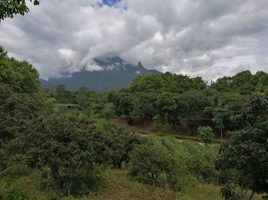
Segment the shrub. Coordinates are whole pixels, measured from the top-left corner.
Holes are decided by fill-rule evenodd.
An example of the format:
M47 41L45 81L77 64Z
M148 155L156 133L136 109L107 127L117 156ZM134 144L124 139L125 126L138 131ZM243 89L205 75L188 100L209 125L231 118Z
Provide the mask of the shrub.
M22 188L14 188L10 190L7 193L6 198L2 198L5 199L9 199L24 200L38 200L38 198L34 197L30 197L27 191Z
M199 134L200 138L201 136L201 141L206 145L211 144L212 142L213 137L215 137L215 135L213 133L213 129L208 126L206 127L199 126L198 130Z
M156 183L156 181L163 172L169 173L174 165L174 161L172 157L168 152L165 147L145 144L146 145L141 145L136 148L136 149L132 151L131 156L131 167L129 171L129 175L134 177L137 176L141 175L142 177L147 179L152 180Z
M215 168L214 164L208 163L204 160L198 155L196 155L194 156L189 158L187 162L187 166L189 170L198 180L208 182L208 183L215 182L218 180L218 174Z

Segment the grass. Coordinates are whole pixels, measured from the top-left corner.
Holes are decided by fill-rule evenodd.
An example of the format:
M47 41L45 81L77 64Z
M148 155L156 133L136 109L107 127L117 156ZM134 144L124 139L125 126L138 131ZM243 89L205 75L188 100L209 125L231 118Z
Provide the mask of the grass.
M94 119L96 122L98 126L103 126L105 124L109 123L108 120L104 119L106 118L101 118L103 117L99 114L95 114L92 110L90 113L90 118Z
M201 142L201 138L197 137L184 136L174 135L162 133L152 133L159 136L167 136L174 137L178 139L186 139L196 141ZM222 140L222 141L218 139L212 139L212 143L220 143L225 141L226 140Z
M191 192L182 194L179 192L175 192L167 188L148 185L140 183L132 179L127 176L127 167L122 169L111 169L111 173L107 169L105 173L106 180L102 188L97 192L81 198L79 199L86 200L126 200L130 199L137 200L141 200L145 199L150 200L211 200L222 200L222 196L220 192L220 186L216 186L211 184L205 184L199 183L195 189ZM32 170L22 165L14 167L6 176L0 177L0 200L9 192L13 190L20 194L25 194L28 198L23 199L36 199L45 200L54 199L73 200L76 198L72 197L58 198L56 193L53 189L52 185L43 191L40 190L43 181L42 178L42 172L36 169ZM262 200L261 195L254 194L253 199L258 200ZM245 199L249 199L250 193L249 191L246 195ZM118 186L117 182L119 183L120 187Z
M31 170L28 168L22 165L18 165L15 167L7 173L7 175L0 177L0 199L1 199L6 195L9 193L12 193L16 195L12 197L15 199L25 199L25 200L37 198L36 199L44 200L49 199L56 195L54 191L48 190L43 192L39 190L40 186L41 178L41 174L42 172L38 170ZM21 197L24 196L24 198Z
M180 194L168 189L152 186L143 184L136 181L130 180L127 176L127 171L126 169L124 170L115 169L111 170L112 175L107 171L107 176L108 180L106 184L105 183L105 188L102 190L101 195L97 195L91 199L95 200L107 200L134 199L148 199L146 200L163 199L169 200L173 199L184 200L185 198L180 195ZM116 182L117 180L122 189L120 189ZM115 180L113 177L114 176Z
M108 124L109 123L105 118L101 118L97 119L99 118L94 118L94 121L95 119L98 126L103 126L104 124Z

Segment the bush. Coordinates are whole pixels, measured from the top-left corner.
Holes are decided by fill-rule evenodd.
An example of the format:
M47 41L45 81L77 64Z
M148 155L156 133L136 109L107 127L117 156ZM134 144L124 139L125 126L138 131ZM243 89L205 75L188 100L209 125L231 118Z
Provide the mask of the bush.
M199 126L198 130L199 134L200 138L201 136L201 141L206 145L211 144L212 142L213 137L215 137L215 135L213 133L213 129L208 126L206 127Z
M210 163L208 163L204 160L198 155L196 155L188 159L187 164L187 166L190 172L200 181L204 181L208 183L216 182L218 179L217 170L216 172L214 164Z
M35 198L30 198L27 191L26 191L21 188L15 188L7 192L6 199L10 199L23 200L36 200L39 198L33 197Z
M179 191L182 193L189 193L193 191L193 189L195 189L198 184L198 182L196 178L192 175L188 173L182 173L179 171L175 171L174 169L174 173L170 173L168 176L168 180L171 184L170 186L173 190L178 191Z
M134 177L138 176L142 176L144 178L148 180L153 180L156 184L156 181L163 172L169 173L173 167L174 165L174 161L172 157L168 152L166 148L162 146L158 146L145 144L146 145L141 145L136 148L136 149L132 151L131 156L131 167L129 171L129 175Z

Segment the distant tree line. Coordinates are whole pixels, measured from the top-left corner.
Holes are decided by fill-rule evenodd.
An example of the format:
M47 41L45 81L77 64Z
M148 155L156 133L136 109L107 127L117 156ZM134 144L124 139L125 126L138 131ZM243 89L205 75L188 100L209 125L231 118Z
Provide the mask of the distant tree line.
M178 75L167 72L161 75L155 74L146 74L137 76L127 88L122 88L117 92L113 88L108 90L104 93L98 93L88 90L88 88L82 86L78 91L68 91L63 84L59 84L54 92L49 89L42 89L46 96L59 103L71 103L80 105L80 109L88 112L92 111L104 115L108 118L112 118L115 115L126 115L127 122L131 124L136 121L142 121L145 126L148 120L153 120L155 128L161 129L168 125L175 130L177 126L183 123L187 125L187 129L189 133L196 132L198 125L202 125L202 120L212 120L215 128L219 130L232 130L236 127L230 122L229 117L239 112L242 107L253 93L268 94L268 74L262 71L258 72L254 75L247 71L243 71L232 77L226 77L220 78L215 82L213 82L209 85L199 77L191 78L186 75Z

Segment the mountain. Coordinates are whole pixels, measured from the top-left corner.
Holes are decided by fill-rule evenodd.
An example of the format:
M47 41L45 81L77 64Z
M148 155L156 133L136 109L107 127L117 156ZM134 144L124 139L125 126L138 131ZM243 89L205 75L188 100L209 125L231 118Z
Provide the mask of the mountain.
M49 88L54 91L56 90L56 86L58 86L54 84L47 81L43 79L39 78L39 80L41 84L41 86L45 88Z
M155 73L160 75L161 72L154 70L148 70L139 62L137 66L134 66L127 63L124 60L117 56L116 57L101 59L94 59L95 63L102 68L102 71L86 71L85 69L79 72L76 72L71 75L71 77L55 78L49 78L48 81L41 79L40 80L42 87L50 88L50 89L54 90L58 84L64 84L68 90L72 90L73 91L78 90L82 86L86 86L89 90L99 92L104 92L111 88L118 90L124 87L128 87L132 80L132 79L141 74L148 74Z

